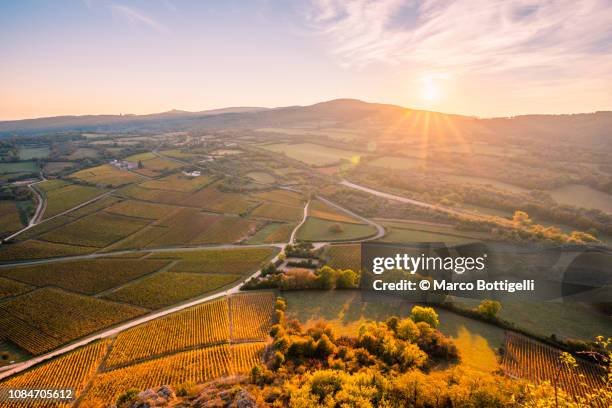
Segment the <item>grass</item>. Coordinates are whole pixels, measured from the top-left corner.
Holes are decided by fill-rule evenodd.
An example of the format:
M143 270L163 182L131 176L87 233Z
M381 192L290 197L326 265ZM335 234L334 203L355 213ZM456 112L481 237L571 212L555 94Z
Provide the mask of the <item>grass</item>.
M354 162L358 162L362 153L356 151L339 149L311 143L299 143L295 144L279 143L278 144L262 145L261 147L272 152L281 153L291 158L313 166L321 166L330 165L336 163L342 159Z
M47 203L43 218L48 218L54 216L90 200L104 193L106 191L94 187L78 185L70 185L70 184L58 188L54 188L45 192Z
M587 341L593 340L598 335L607 335L612 332L612 322L609 317L595 310L589 305L573 302L566 303L548 302L537 302L533 301L527 302L507 302L502 302L502 308L499 315L502 319L515 323L517 326L546 337L554 334L560 339L577 339ZM458 302L471 307L476 307L479 301L468 299L462 299Z
M0 261L15 261L31 259L38 259L88 254L94 251L94 248L75 245L68 245L56 243L34 240L29 240L9 245L2 245L0 248Z
M180 151L179 149L172 149L170 150L166 150L159 152L163 155L175 158L182 160L188 160L192 158L197 157L198 156L187 152Z
M82 170L71 174L70 177L76 179L89 183L99 185L103 185L113 187L117 187L142 180L142 177L134 173L124 170L120 170L113 166L108 164Z
M197 177L191 177L180 173L167 176L160 179L152 180L147 181L141 184L141 187L151 189L182 192L187 193L196 191L211 183L211 178L205 175Z
M141 229L147 225L148 221L99 212L80 219L48 232L40 236L40 239L56 243L87 246L102 248L107 246Z
M278 223L269 223L262 228L255 234L247 240L247 243L252 244L272 243L281 242L288 242L292 231L295 226L294 224Z
M50 153L50 149L47 147L24 147L19 150L19 156L20 160L30 160L40 158L46 158Z
M303 208L284 205L272 202L266 202L255 208L251 213L252 216L257 217L275 220L286 221L300 221L303 215Z
M214 249L207 250L167 252L153 254L150 258L173 259L178 259L181 261L172 267L172 271L182 272L217 273L236 274L247 275L259 269L266 262L279 252L278 248L272 247L264 247L262 248Z
M0 299L7 297L16 296L34 289L32 286L13 280L0 277Z
M125 320L141 315L143 311L130 306L76 294L53 288L46 288L30 292L0 304L0 319L11 322L10 326L6 326L2 329L6 337L25 349L35 354L50 350L64 343ZM46 339L39 347L30 347L28 342L37 338ZM32 330L40 335L32 336L26 333Z
M391 316L408 317L414 304L407 302L391 301L385 302L383 298L371 303L363 299L361 291L293 291L283 292L282 296L288 301L287 317L297 319L308 328L321 319L326 319L332 326L338 335L356 336L361 325L369 320L383 321ZM504 340L504 331L492 325L458 315L443 309L436 309L441 323L439 329L454 340L458 348L463 364L485 371L493 371L498 368L496 349L502 345Z
M86 148L84 147L82 148L80 147L66 157L70 160L79 160L87 158L96 158L100 155L99 154L98 150L90 148Z
M612 195L596 190L586 185L574 184L570 184L551 191L550 192L554 199L559 203L564 204L587 208L594 208L612 214Z
M93 259L68 262L59 262L41 265L26 266L7 269L0 269L0 276L36 286L56 286L68 290L85 294L95 294L125 283L155 271L169 264L167 260L137 259Z
M327 241L356 240L366 238L376 234L376 230L373 226L360 224L340 223L316 218L308 217L305 223L299 228L297 235L297 239L305 241ZM333 231L335 224L340 225L341 231L337 232Z
M225 274L206 274L175 272L161 272L128 285L107 295L106 298L136 305L150 309L157 309L172 305L218 289L240 279L241 275Z
M0 163L0 174L25 173L33 173L38 172L38 168L35 162L31 161L26 161L22 162L10 162Z

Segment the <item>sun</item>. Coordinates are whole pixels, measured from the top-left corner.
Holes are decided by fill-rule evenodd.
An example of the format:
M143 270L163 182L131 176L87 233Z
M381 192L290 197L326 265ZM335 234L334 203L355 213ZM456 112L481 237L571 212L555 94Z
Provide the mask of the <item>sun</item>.
M440 88L438 83L433 78L429 77L425 77L422 81L422 97L427 101L432 102L437 101L440 97Z

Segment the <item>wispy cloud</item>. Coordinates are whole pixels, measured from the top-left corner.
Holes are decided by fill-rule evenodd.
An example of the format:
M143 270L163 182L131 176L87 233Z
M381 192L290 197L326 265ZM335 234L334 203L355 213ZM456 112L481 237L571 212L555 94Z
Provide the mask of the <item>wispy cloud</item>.
M495 73L511 71L518 73L528 68L530 78L537 76L545 77L553 70L559 76L580 76L586 71L612 77L612 7L609 0L529 0L515 1L485 0L313 0L306 14L309 26L325 38L333 55L345 66L360 66L376 63L408 65L422 70L461 73Z
M145 26L158 32L162 33L166 33L170 31L167 27L153 18L147 15L143 12L131 7L124 5L111 4L107 6L115 16L125 19L131 24Z

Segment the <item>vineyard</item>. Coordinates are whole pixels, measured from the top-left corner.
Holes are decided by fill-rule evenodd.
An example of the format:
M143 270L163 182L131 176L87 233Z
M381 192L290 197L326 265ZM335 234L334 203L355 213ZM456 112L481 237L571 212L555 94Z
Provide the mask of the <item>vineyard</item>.
M110 340L104 340L86 346L28 371L23 374L13 377L0 384L1 388L26 389L35 387L42 389L74 389L76 397L78 397L90 378L96 371L101 361L106 354ZM67 406L68 404L51 403L43 405L41 402L29 401L6 403L6 408L19 408L49 406Z
M275 296L272 292L237 295L230 298L231 328L232 341L263 339L267 337L271 327L272 322L270 317L273 311Z
M59 262L42 265L27 266L0 270L0 276L31 285L40 286L54 285L69 290L87 294L94 294L125 283L139 277L155 271L170 263L168 260L155 260L151 259L137 260L96 259L92 260L65 262Z
M258 359L265 344L261 343L256 345L251 344L231 346L227 345L222 345L187 351L118 369L98 374L94 379L82 402L82 406L94 406L115 401L120 394L131 388L141 390L166 384L175 386L187 383L201 383L211 379L227 375L242 373L251 368ZM232 360L235 355L239 361L234 364Z
M318 218L331 221L344 222L349 223L362 224L363 222L340 211L330 206L325 203L318 200L315 200L310 203L308 210L308 215L312 217Z
M118 334L114 340L108 339L80 348L70 353L5 380L0 387L30 387L34 384L49 388L74 388L77 394L84 394L79 401L79 407L95 407L115 402L119 395L132 388L141 390L166 384L176 386L188 383L194 384L227 375L246 373L259 362L266 342L248 340L266 340L272 321L272 314L275 295L271 292L253 292L215 300L183 310L132 328ZM68 405L53 402L45 406L32 401L29 405L25 403L14 403L11 407L49 406L62 407ZM230 339L230 330L236 331L239 344L231 344Z
M579 395L583 396L592 389L601 388L603 384L602 377L606 374L603 368L595 364L581 360L577 360L578 366L573 370L562 366L560 358L561 352L558 350L515 333L507 332L504 346L505 350L502 360L502 366L505 373L510 376L527 379L536 383L547 381L553 384L556 377L560 371L558 379L559 387L563 388L569 395Z
M135 327L119 334L114 342L113 347L106 361L106 367L115 367L147 357L158 355L195 346L228 341L229 337L228 301L224 298L219 300L208 302Z
M121 321L136 317L144 311L126 305L115 303L50 288L44 288L16 297L0 304L0 338L6 338L33 354L40 354L50 350L62 344Z
M256 208L252 213L253 216L269 219L284 221L297 221L301 219L303 212L302 207L296 207L270 202L266 202Z
M356 271L361 270L361 246L358 244L350 244L348 245L331 245L326 248L323 254L323 258L325 259L330 267L337 269L350 269Z

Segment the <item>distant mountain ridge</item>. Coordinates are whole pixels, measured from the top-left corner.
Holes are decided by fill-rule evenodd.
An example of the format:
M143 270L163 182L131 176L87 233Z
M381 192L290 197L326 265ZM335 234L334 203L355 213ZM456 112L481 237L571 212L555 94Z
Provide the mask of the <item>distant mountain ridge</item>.
M467 116L410 109L395 105L364 102L356 99L337 99L306 106L294 106L273 108L253 107L233 107L194 112L174 110L166 112L144 115L103 115L63 116L0 122L0 136L63 131L100 131L115 132L208 129L252 129L270 127L281 127L305 125L325 127L328 123L360 129L382 129L395 126L396 131L409 135L426 133L432 136L459 132L465 135L485 135L499 137L533 137L567 139L579 138L589 144L603 145L610 149L610 130L612 126L612 111L589 113L554 115L526 115L513 117L484 119Z

